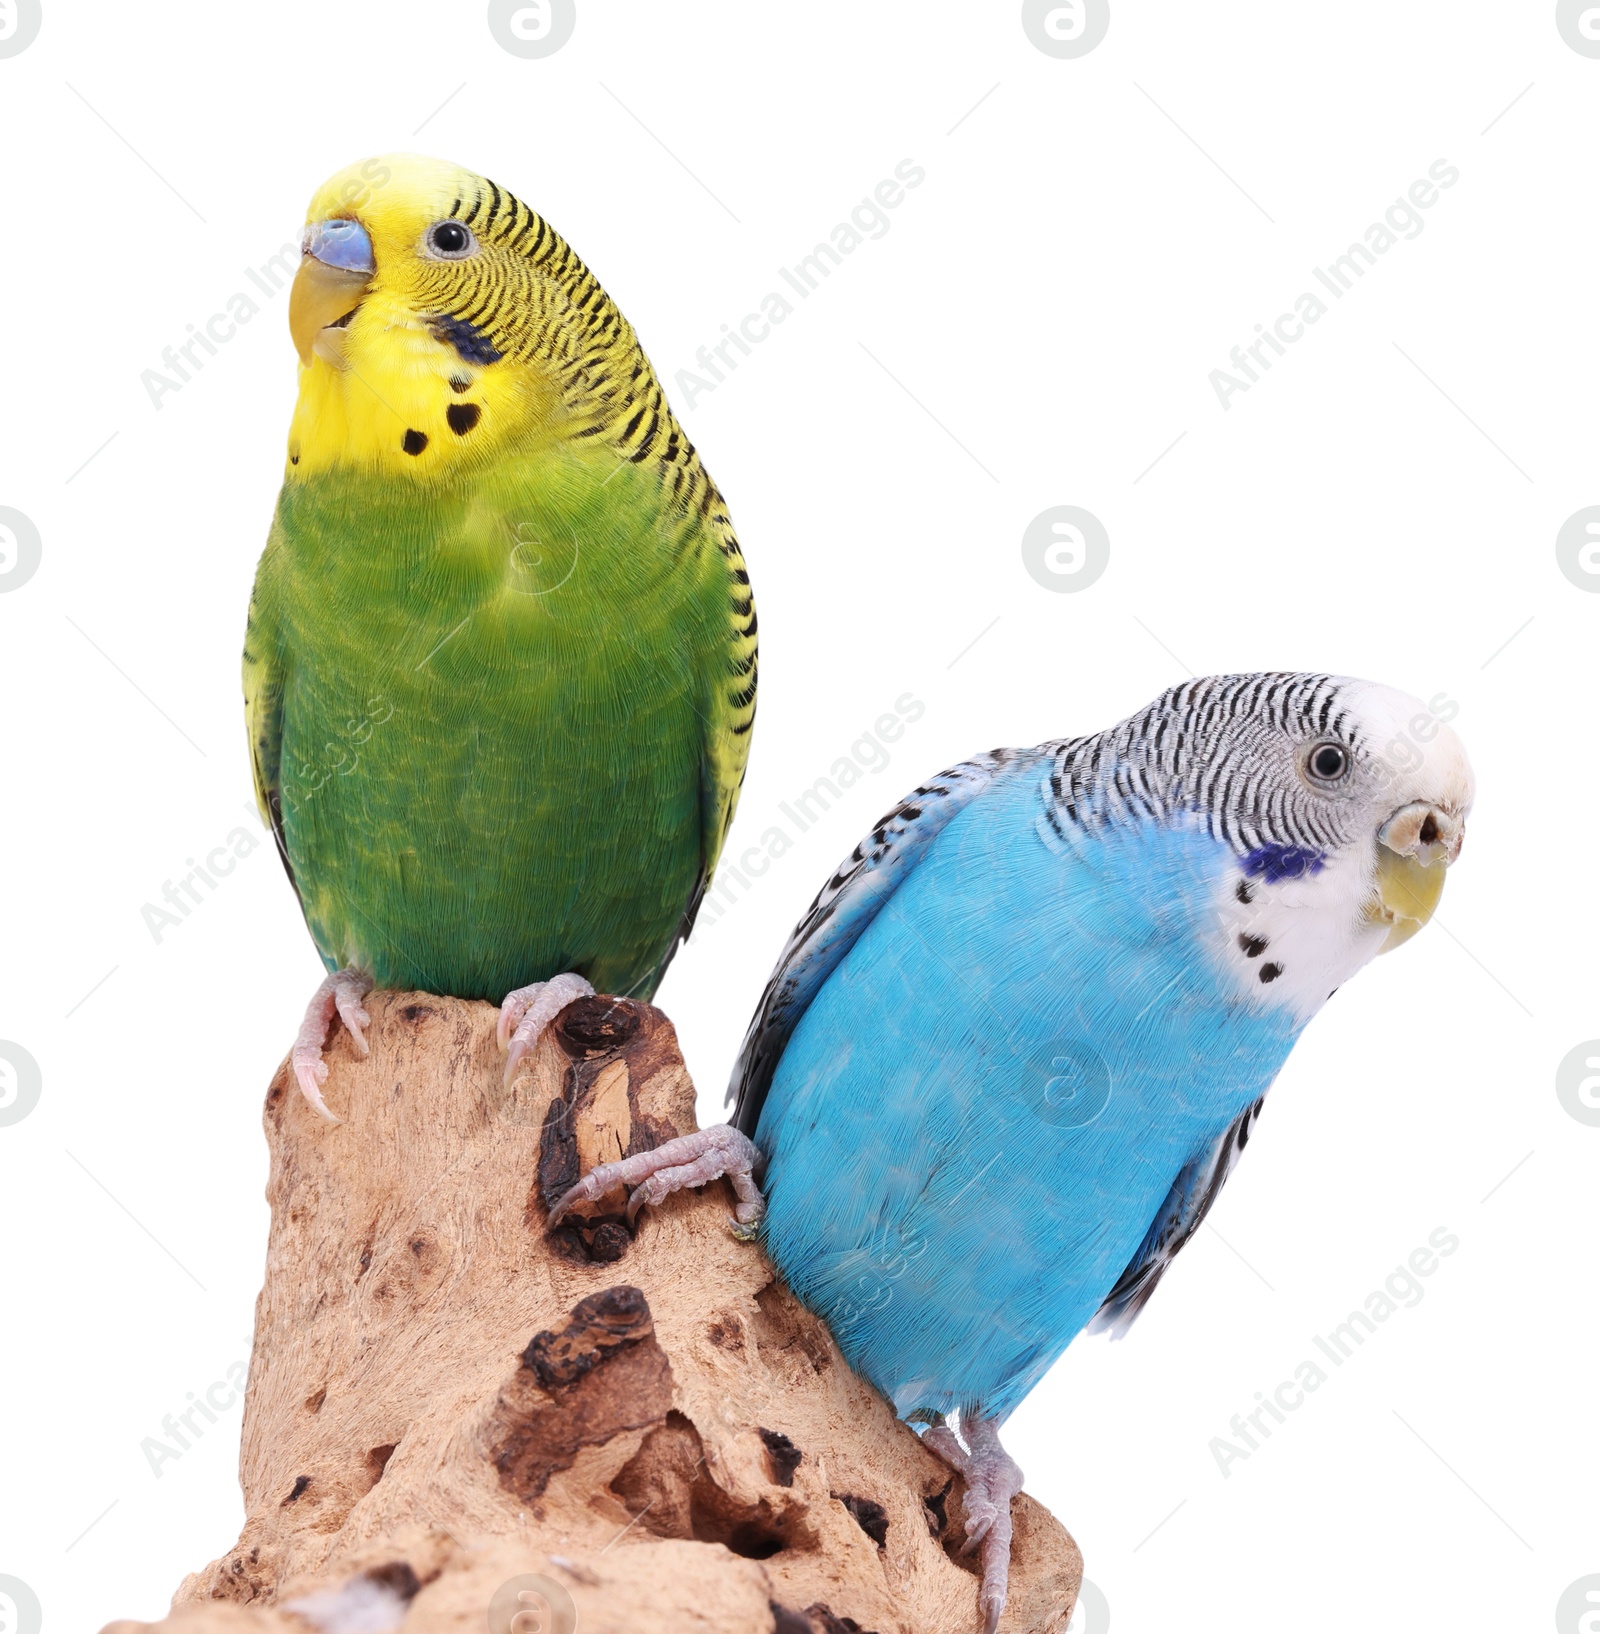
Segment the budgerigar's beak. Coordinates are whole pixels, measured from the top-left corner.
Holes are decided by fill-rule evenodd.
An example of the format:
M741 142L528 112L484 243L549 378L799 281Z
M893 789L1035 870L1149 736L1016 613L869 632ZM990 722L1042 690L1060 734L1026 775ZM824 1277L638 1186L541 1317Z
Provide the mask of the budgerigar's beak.
M309 365L314 353L337 367L343 367L344 324L355 311L375 274L375 262L370 237L360 222L352 219L332 219L309 224L302 240L303 258L291 289L289 315L291 333L302 363Z
M1465 831L1464 818L1427 802L1414 802L1393 813L1378 831L1376 894L1367 911L1368 918L1389 928L1380 953L1394 949L1413 937L1432 917L1442 894L1446 870L1460 853Z

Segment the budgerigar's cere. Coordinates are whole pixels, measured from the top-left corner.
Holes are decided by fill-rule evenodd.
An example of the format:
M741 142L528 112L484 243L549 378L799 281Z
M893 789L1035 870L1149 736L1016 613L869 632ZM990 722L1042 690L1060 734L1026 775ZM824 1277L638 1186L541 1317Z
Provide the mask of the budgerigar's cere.
M1082 1329L1124 1331L1210 1208L1255 1128L1267 1091L1302 1030L1346 979L1427 922L1462 843L1474 782L1460 741L1418 701L1370 683L1313 674L1255 674L1191 680L1104 733L982 755L936 776L887 815L826 884L791 938L755 1014L733 1077L734 1122L591 1172L560 1206L629 1183L632 1210L724 1173L792 1290L828 1323L843 1353L967 1480L965 1531L982 1554L982 1607L992 1634L1005 1600L1013 1499L1023 1477L999 1443L998 1428Z
M324 1116L322 1048L336 1012L364 1050L362 997L375 984L499 1001L508 1075L562 1005L594 989L649 998L694 917L728 830L746 763L756 695L756 616L742 556L721 496L677 422L630 324L551 225L500 186L447 162L392 155L355 165L330 179L312 199L288 315L301 366L284 481L251 604L243 673L257 792L329 974L313 1000L292 1057L300 1088Z

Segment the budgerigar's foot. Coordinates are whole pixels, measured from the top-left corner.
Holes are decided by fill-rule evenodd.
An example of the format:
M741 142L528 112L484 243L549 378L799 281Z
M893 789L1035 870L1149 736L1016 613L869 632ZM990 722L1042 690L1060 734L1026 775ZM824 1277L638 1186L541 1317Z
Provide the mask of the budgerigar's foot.
M344 968L325 978L312 997L291 1053L292 1070L304 1097L320 1116L332 1123L342 1122L327 1106L319 1088L328 1078L328 1068L321 1055L336 1013L340 1018L362 1057L370 1054L364 1031L371 1019L362 1002L374 985L371 978L352 968Z
M596 1166L562 1196L549 1216L553 1229L575 1204L598 1199L621 1184L633 1187L626 1213L631 1224L641 1207L657 1204L674 1193L726 1176L736 1192L735 1229L742 1236L752 1236L764 1212L764 1201L755 1178L760 1153L748 1137L730 1125L720 1125L673 1139L658 1147L615 1162Z
M587 980L575 974L564 973L542 982L536 982L511 992L503 1000L498 1020L497 1035L501 1048L507 1052L503 1084L509 1087L522 1060L531 1053L544 1029L567 1005L580 998L592 996L595 991Z
M948 1424L934 1427L924 1434L923 1441L965 1480L964 1506L967 1541L963 1554L981 1549L980 1608L983 1614L985 1634L995 1634L1006 1599L1013 1528L1011 1514L1012 1499L1023 1489L1023 1472L1000 1444L997 1424L992 1419L963 1418L961 1428L968 1444L964 1448Z

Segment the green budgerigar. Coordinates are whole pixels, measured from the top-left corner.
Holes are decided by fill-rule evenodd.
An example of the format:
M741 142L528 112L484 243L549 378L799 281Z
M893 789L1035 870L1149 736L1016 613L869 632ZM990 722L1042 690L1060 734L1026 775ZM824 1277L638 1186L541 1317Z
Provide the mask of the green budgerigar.
M329 180L312 199L289 314L301 366L283 487L252 595L244 661L246 709L257 792L329 974L311 1003L292 1058L300 1088L324 1117L322 1050L336 1013L364 1051L364 996L375 984L498 1001L508 1075L562 1005L592 989L649 997L692 921L728 830L745 766L756 698L757 640L751 586L723 499L676 420L630 324L550 224L501 187L453 164L407 155L360 162Z

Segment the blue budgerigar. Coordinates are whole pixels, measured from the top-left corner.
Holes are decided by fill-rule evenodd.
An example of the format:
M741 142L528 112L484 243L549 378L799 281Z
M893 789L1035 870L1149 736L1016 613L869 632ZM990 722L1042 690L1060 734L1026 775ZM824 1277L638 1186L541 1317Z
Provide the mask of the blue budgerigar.
M1101 734L984 754L939 774L887 815L828 882L792 936L756 1012L733 1077L734 1121L587 1175L570 1199L632 1184L631 1209L724 1173L795 1294L828 1322L843 1353L966 1479L965 1531L983 1553L982 1606L991 1632L1004 1605L1012 1500L1022 1481L996 1430L1081 1330L1124 1330L1206 1214L1251 1135L1265 1095L1302 1029L1345 980L1427 921L1461 845L1474 782L1459 740L1426 705L1380 685L1322 675L1275 673L1192 679Z

